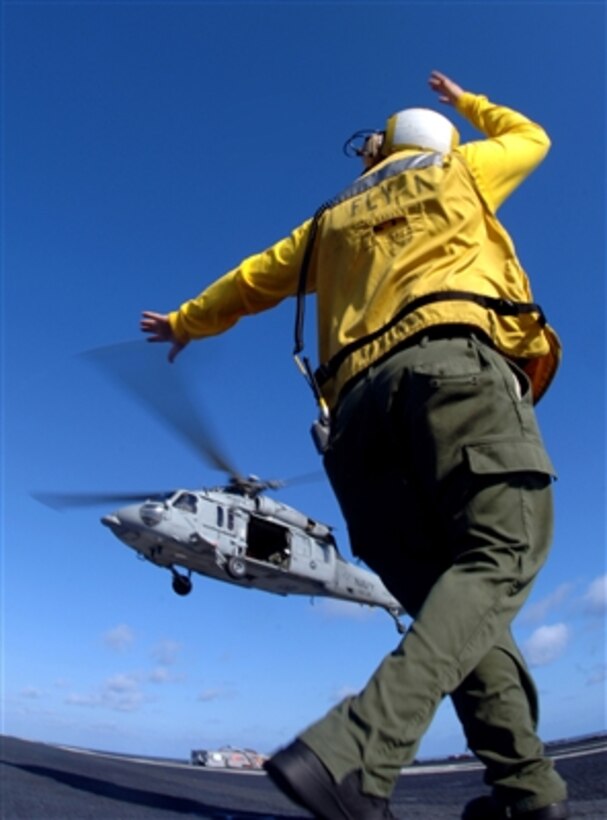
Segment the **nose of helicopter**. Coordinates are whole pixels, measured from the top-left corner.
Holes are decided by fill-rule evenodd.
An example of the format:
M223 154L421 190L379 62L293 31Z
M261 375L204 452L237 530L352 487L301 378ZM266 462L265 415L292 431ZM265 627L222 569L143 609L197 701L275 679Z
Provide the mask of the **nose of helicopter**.
M162 524L170 518L170 512L162 502L154 501L147 501L142 504L135 504L124 507L102 517L101 523L111 529L114 534L121 539L129 542L140 539L146 534L157 539L162 528Z
M101 523L111 529L116 535L121 536L130 531L139 531L142 527L142 523L139 516L139 505L125 507L108 515L104 515L101 519Z

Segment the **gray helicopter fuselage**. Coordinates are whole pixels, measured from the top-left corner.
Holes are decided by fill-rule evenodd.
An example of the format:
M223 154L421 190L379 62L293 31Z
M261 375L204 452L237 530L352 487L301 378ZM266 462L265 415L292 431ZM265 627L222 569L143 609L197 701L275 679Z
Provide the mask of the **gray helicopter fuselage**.
M401 606L374 573L345 561L339 552L330 528L307 517L297 510L261 494L251 495L224 488L205 490L179 490L163 500L152 500L128 506L102 518L102 522L123 542L152 563L173 570L177 567L241 586L252 587L277 594L331 597L384 608L392 614L402 612Z

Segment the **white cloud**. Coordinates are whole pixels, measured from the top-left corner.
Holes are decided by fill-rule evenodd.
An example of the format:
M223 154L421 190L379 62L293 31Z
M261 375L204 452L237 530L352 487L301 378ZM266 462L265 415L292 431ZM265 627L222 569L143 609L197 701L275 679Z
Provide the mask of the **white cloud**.
M197 701L202 702L208 702L223 699L230 699L235 697L235 693L227 687L222 688L220 687L203 689L197 696Z
M184 675L176 675L172 673L169 667L159 665L150 672L147 678L148 681L155 684L159 684L172 683L184 680Z
M573 583L563 583L557 587L554 591L536 603L526 605L521 615L521 623L540 623L545 620L549 612L562 605L571 594L573 587Z
M530 666L542 666L550 664L560 657L568 646L571 635L570 628L562 622L551 626L542 626L535 630L523 646L523 651Z
M150 682L160 684L168 682L171 680L171 676L170 672L168 668L164 666L158 666L152 670L148 678Z
M65 700L66 704L86 707L103 708L121 712L132 712L138 710L144 703L146 699L145 695L141 688L137 675L123 674L117 674L105 680L99 690L91 693L70 693Z
M360 690L354 687L347 685L343 685L334 691L330 694L329 699L332 703L336 703L340 702L346 698L357 694Z
M198 694L197 700L201 702L207 702L221 698L222 694L220 690L216 689L205 689Z
M595 579L589 586L583 598L586 611L590 614L595 615L603 615L607 610L607 574Z
M36 700L41 698L45 695L41 690L35 687L31 686L27 686L20 691L20 697L25 699L32 700Z
M139 683L137 678L135 675L123 674L118 674L106 679L104 686L104 691L118 694L122 694L128 692L133 692L139 688Z
M91 706L95 707L101 705L101 698L99 694L70 693L65 699L65 703L69 705L84 706Z
M180 653L182 646L179 642L167 639L160 642L152 649L152 656L160 666L168 666L172 665L176 662L178 654Z
M130 712L138 710L146 700L137 677L133 675L119 674L107 679L103 686L101 694L103 704L109 708L117 711L126 712Z
M138 711L142 706L146 699L142 691L133 691L132 692L124 693L117 695L110 693L104 693L103 700L103 705L114 711L125 712L131 712Z
M136 638L134 632L127 624L121 624L103 634L103 643L109 648L115 651L122 652L130 648Z

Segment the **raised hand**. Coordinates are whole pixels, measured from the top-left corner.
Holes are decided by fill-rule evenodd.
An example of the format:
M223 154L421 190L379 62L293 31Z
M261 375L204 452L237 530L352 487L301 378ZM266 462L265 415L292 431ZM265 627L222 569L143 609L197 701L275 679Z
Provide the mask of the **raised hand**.
M439 101L445 104L454 105L459 97L465 92L458 84L442 73L433 69L428 80L430 88L439 95Z

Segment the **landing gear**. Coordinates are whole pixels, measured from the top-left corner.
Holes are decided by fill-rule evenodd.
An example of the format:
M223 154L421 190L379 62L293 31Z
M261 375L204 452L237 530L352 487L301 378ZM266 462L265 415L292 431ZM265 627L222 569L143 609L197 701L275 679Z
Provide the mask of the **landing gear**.
M176 570L172 569L173 576L172 583L173 592L180 596L187 596L192 590L192 583L189 576L178 573Z
M232 556L228 559L227 566L227 571L234 579L241 580L246 576L246 563L244 559L238 556Z

